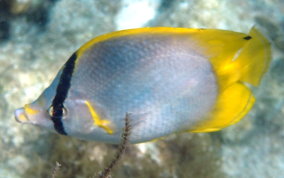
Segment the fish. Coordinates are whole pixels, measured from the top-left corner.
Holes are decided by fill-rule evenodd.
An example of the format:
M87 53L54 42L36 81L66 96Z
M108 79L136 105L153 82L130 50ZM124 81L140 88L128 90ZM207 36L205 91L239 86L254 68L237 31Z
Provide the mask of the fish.
M51 83L35 101L15 110L15 117L18 122L25 124L32 124L60 134L87 140L116 144L120 142L124 127L125 116L128 115L131 128L129 142L133 144L155 140L171 134L186 132L210 132L217 131L239 122L253 107L255 100L252 89L259 86L261 80L268 69L271 59L271 50L269 40L253 26L248 33L243 33L217 29L201 29L166 27L144 27L113 32L102 35L90 40L74 52L57 74Z

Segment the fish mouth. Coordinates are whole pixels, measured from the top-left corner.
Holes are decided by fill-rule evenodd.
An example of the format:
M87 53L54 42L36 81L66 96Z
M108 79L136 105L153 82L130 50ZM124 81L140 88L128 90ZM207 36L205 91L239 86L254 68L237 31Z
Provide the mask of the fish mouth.
M35 116L41 112L37 109L31 104L27 104L22 108L16 109L14 115L15 113L15 117L16 121L20 122L21 123L34 123L35 121Z
M16 109L15 112L14 111L16 121L20 123L26 123L30 121L26 113L24 108L18 108L20 109Z

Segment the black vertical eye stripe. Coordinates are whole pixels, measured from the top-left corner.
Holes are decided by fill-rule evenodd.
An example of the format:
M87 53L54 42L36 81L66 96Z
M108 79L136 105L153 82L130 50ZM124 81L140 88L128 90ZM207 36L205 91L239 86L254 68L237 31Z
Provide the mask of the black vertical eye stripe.
M75 62L77 58L77 54L75 53L73 53L73 54L68 60L65 64L62 72L60 78L59 82L56 89L56 94L52 102L53 111L52 114L51 118L53 122L55 130L59 133L65 135L67 135L62 122L64 106L63 104L66 98L71 85L71 80L73 73L75 65Z

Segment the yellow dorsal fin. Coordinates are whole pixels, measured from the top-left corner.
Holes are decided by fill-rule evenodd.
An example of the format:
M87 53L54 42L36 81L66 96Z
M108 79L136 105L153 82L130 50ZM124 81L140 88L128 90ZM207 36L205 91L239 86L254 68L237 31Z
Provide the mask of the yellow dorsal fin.
M193 34L192 37L196 40L198 45L202 48L204 53L207 54L216 74L218 77L219 83L221 88L229 85L238 81L247 82L255 86L257 86L261 80L262 76L266 71L269 65L271 58L271 53L270 44L268 40L256 29L252 28L248 34L234 32L221 30L205 30L198 33Z
M196 124L190 131L195 132L210 132L219 130L237 122L243 118L253 106L255 99L251 91L244 83L248 83L257 86L268 67L271 59L270 45L267 39L253 27L248 35L238 33L224 36L220 39L219 36L215 36L217 40L206 41L217 45L216 46L205 48L211 58L210 58L217 80L219 88L217 100L212 112L207 115L202 122Z
M255 86L258 86L263 75L267 70L269 66L269 64L271 60L271 50L270 45L268 41L257 29L254 28L253 27L248 35L252 37L251 42L248 42L241 52L236 61L241 61L239 62L242 67L240 80L246 82L247 82Z

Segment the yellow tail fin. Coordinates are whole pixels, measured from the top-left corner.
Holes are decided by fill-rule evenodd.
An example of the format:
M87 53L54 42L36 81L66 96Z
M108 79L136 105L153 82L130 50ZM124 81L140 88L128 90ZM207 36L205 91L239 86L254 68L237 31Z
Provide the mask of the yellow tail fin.
M270 45L268 41L259 31L252 27L248 35L237 33L234 35L233 33L223 36L219 40L215 40L214 44L221 44L214 49L208 46L208 52L211 57L210 59L218 82L219 90L217 101L211 113L207 115L201 123L197 123L195 127L189 130L193 132L207 132L216 131L233 124L237 122L243 118L253 106L255 99L251 91L244 83L248 83L253 85L258 86L263 75L267 70L271 59ZM232 41L228 42L231 37ZM218 54L219 51L223 52ZM215 52L217 48L218 52Z

